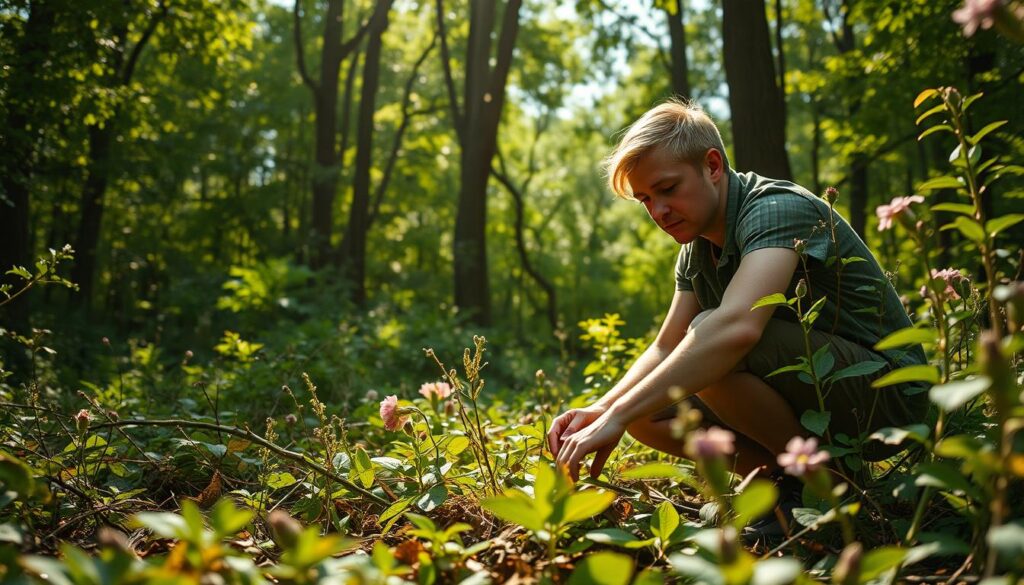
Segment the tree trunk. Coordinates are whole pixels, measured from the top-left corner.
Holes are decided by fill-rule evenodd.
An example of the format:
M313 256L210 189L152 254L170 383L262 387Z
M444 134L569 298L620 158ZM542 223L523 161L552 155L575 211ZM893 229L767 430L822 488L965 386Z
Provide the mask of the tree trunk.
M666 8L664 11L668 22L669 28L671 45L670 49L672 89L675 95L687 99L691 98L691 89L688 77L687 41L685 30L684 0L675 0L675 15Z
M369 35L364 62L363 77L358 118L356 165L354 175L353 195L347 227L342 242L342 265L353 286L351 299L358 305L363 305L366 299L365 280L366 246L369 220L368 216L370 199L370 173L372 166L374 112L379 84L382 37L389 24L388 16L393 0L378 0L378 8L370 25Z
M71 280L79 285L79 294L71 297L78 300L74 304L84 304L88 306L93 290L93 280L96 268L96 251L98 247L104 209L104 197L111 165L111 145L116 124L112 118L103 127L93 126L89 128L89 154L90 158L81 195L80 210L81 216L75 247L77 256L71 275Z
M785 107L777 84L764 0L723 0L723 30L724 58L729 94L735 158L734 166L770 177L790 180L792 175L786 151L785 136Z
M453 248L454 266L455 304L467 313L477 325L486 326L491 323L490 295L486 247L487 187L492 160L496 147L498 126L505 97L505 88L519 26L519 12L523 0L509 0L506 5L493 68L488 63L491 52L491 40L496 8L493 0L472 0L470 7L470 27L465 74L464 103L465 113L460 115L451 74L445 32L440 32L443 65L461 150L460 187ZM437 1L438 22L443 26L444 13L442 0Z

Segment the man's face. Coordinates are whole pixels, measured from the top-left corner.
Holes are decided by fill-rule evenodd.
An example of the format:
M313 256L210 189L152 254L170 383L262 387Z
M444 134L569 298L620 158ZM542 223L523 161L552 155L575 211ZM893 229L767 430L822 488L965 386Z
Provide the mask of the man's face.
M661 229L670 235L680 244L689 243L699 236L707 236L716 231L716 221L719 217L720 199L718 186L723 172L721 156L715 151L709 152L700 168L688 162L678 161L663 149L658 149L643 156L631 173L627 177L635 198L643 204L651 217Z

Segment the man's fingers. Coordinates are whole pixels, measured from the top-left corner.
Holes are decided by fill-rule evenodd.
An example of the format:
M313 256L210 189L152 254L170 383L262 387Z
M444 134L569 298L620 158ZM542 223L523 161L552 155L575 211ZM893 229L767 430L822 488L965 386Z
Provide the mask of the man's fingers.
M548 440L550 449L553 455L557 458L563 442L562 437L564 429L569 423L573 417L570 413L564 413L553 421L552 426L548 434Z
M590 474L592 478L597 479L600 475L606 462L616 445L613 444L608 446L603 447L596 452L594 459L590 467Z

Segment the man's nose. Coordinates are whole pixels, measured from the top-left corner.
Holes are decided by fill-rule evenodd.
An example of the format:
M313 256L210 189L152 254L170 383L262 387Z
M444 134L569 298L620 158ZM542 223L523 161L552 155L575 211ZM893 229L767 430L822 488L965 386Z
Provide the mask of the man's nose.
M669 207L666 202L658 198L654 198L651 203L651 212L652 218L659 222L660 222L669 214Z

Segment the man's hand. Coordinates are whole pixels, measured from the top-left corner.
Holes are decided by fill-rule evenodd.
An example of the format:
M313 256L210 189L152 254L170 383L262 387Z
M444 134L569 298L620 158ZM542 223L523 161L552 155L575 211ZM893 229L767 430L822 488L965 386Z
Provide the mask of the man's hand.
M592 452L596 452L594 461L590 468L590 475L595 478L599 476L611 452L617 445L625 431L625 425L608 415L605 407L591 406L586 408L570 410L556 418L548 435L549 445L557 463L566 467L574 481L578 479L580 467L583 457Z

